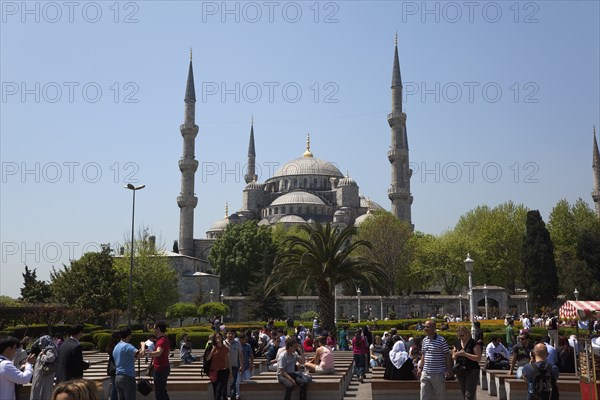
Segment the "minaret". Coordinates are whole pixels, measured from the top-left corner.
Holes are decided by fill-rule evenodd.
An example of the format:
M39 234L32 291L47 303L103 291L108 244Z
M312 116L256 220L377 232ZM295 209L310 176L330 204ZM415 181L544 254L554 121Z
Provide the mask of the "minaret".
M391 145L388 154L388 158L391 164L391 186L388 190L388 196L391 201L392 209L392 214L398 218L412 225L411 216L411 206L413 199L410 190L410 179L413 171L409 168L409 152L406 125L406 115L402 110L402 84L399 63L397 41L397 32L395 38L395 49L391 91L392 89L392 110L388 117L388 123L391 129Z
M594 186L594 190L592 193L592 197L595 204L596 213L598 218L600 218L600 154L598 144L596 137L596 131L594 125L593 132L593 165L592 163Z
M251 127L249 143L248 152L247 173L244 177L246 184L257 180L255 169L255 161L256 157L255 148L253 126L253 116L251 119Z
M183 156L179 161L179 168L181 172L181 193L177 198L177 202L180 209L179 248L180 254L194 256L193 239L194 217L194 210L198 200L194 193L195 173L198 166L198 162L195 158L195 139L198 133L199 128L195 123L195 106L196 100L193 74L192 57L192 53L190 48L190 61L184 102L185 102L184 122L180 127L180 131L183 138Z

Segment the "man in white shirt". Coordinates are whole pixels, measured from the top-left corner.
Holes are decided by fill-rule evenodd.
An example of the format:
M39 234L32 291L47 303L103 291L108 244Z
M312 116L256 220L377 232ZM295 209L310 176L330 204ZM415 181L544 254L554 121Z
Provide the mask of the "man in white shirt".
M15 384L26 384L30 382L33 374L33 365L36 361L36 357L33 353L28 356L26 361L25 370L21 371L13 364L12 360L16 353L19 340L16 338L8 336L0 338L0 399L6 399L10 400L15 399Z
M490 342L486 348L486 367L489 369L508 369L509 365L509 353L507 349L499 340L498 336L493 336Z
M528 315L524 314L522 314L521 317L521 322L523 326L523 329L530 333L531 330L531 321Z

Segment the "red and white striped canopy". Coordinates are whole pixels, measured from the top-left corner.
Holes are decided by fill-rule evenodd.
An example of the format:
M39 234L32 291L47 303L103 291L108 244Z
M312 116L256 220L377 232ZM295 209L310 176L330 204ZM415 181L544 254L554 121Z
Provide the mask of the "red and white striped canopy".
M578 301L568 300L563 304L559 310L559 315L561 319L577 320L578 319L585 320L591 318L596 318L600 317L600 301Z

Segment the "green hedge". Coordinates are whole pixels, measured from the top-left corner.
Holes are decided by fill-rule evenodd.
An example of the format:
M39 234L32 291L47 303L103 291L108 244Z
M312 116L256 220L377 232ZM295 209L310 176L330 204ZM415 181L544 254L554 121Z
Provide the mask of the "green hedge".
M95 350L96 349L96 345L95 344L90 342L80 341L80 344L82 348L82 350L87 351Z

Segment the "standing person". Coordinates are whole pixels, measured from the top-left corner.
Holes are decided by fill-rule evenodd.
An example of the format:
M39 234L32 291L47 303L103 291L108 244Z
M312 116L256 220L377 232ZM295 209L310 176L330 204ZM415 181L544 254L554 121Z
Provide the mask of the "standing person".
M16 384L24 385L30 382L33 372L33 365L36 361L36 357L33 353L27 357L24 371L19 370L12 361L16 353L19 342L17 338L8 336L0 337L0 399L12 400L16 398L15 389Z
M231 376L230 395L231 399L239 400L239 376L243 370L243 357L241 345L239 341L235 339L236 337L236 331L233 329L229 329L224 344L228 347L229 351L228 358L229 356L229 363L231 370Z
M357 328L355 336L352 340L353 353L355 368L354 372L357 376L360 383L363 383L365 376L366 378L367 359L369 352L367 344L362 332L362 328Z
M83 335L83 325L77 324L71 328L70 337L63 343L58 352L58 366L56 374L56 383L71 380L83 378L83 371L89 368L89 362L83 360L83 353L79 341Z
M505 334L506 346L509 351L509 355L510 353L512 356L513 350L514 345L515 347L516 341L516 335L514 331L514 321L510 318L508 319L507 320L507 325L505 330Z
M559 395L558 388L556 383L559 376L558 366L547 363L547 357L548 355L546 345L543 343L537 343L532 352L532 362L523 367L523 379L527 382L528 390L528 395L527 400L539 399L540 398L546 400L559 400ZM541 375L541 381L546 379L543 377L549 376L550 383L547 387L548 391L544 393L538 393L535 382L540 379L539 375Z
M300 391L300 400L306 400L306 395L308 383L303 378L299 372L296 372L296 362L302 362L302 357L295 351L298 345L295 340L286 340L285 349L278 357L277 364L277 378L279 383L285 386L285 393L284 400L291 400L292 390L299 385Z
M512 374L516 366L516 374L517 379L521 379L523 366L529 363L531 359L531 354L533 347L531 343L530 338L528 333L524 332L519 337L519 341L520 343L514 346L509 370L509 374Z
M460 387L464 399L472 400L476 399L477 386L479 382L479 362L482 352L480 344L475 339L471 337L469 330L466 326L462 326L457 330L458 342L453 352L452 357L455 361L461 367L456 374Z
M561 347L561 350L558 355L558 365L560 373L572 373L576 372L575 361L575 353L573 347L570 346L569 342L566 337L562 336L559 339L559 347Z
M241 375L240 380L247 380L251 378L253 373L254 353L252 347L248 342L248 334L244 334L239 337L242 350L243 359L242 366ZM238 395L239 393L239 385L238 387Z
M154 331L157 338L156 345L156 350L146 354L153 359L152 360L154 370L153 374L155 398L157 400L170 400L167 390L167 381L170 371L169 357L170 351L170 343L168 338L166 335L166 324L162 321L158 321L154 327Z
M558 321L557 317L551 314L551 315L546 324L548 335L550 338L549 344L555 348L558 344Z
M229 374L231 369L229 363L229 348L224 345L222 336L220 332L216 332L214 335L213 343L206 349L205 356L206 361L210 362L209 373L209 378L213 386L213 395L215 400L227 400L227 385Z
M339 349L344 351L348 351L349 349L349 345L347 333L348 327L347 325L343 325L341 330L339 334Z
M35 351L37 358L35 365L30 396L30 400L48 400L51 398L57 364L57 347L50 335L44 335L37 340L32 347Z
M421 382L420 400L446 400L446 394L445 379L453 376L451 365L452 360L449 348L444 338L436 333L436 325L434 320L428 320L422 325L427 336L422 339L421 350L422 357L419 362L417 370L417 376Z
M156 336L157 335L152 334L146 341L144 344L145 349L147 352L151 352L155 350ZM146 355L145 358L145 363L148 363L149 359L148 355Z
M25 336L17 346L17 351L13 359L13 364L19 369L23 368L28 356L27 350L30 340L31 340L29 336Z
M130 343L132 336L132 332L129 327L122 330L120 334L121 338L120 342L113 348L113 356L116 368L115 377L115 383L117 391L117 396L118 400L135 400L137 391L135 372L135 360L143 355L144 349L141 352Z
M111 385L109 396L110 400L118 400L118 393L116 387L115 376L116 378L116 366L115 361L113 355L113 351L115 347L119 342L121 338L121 333L118 331L114 331L111 336L109 343L107 346L106 351L109 356L107 367L107 373L110 377Z

